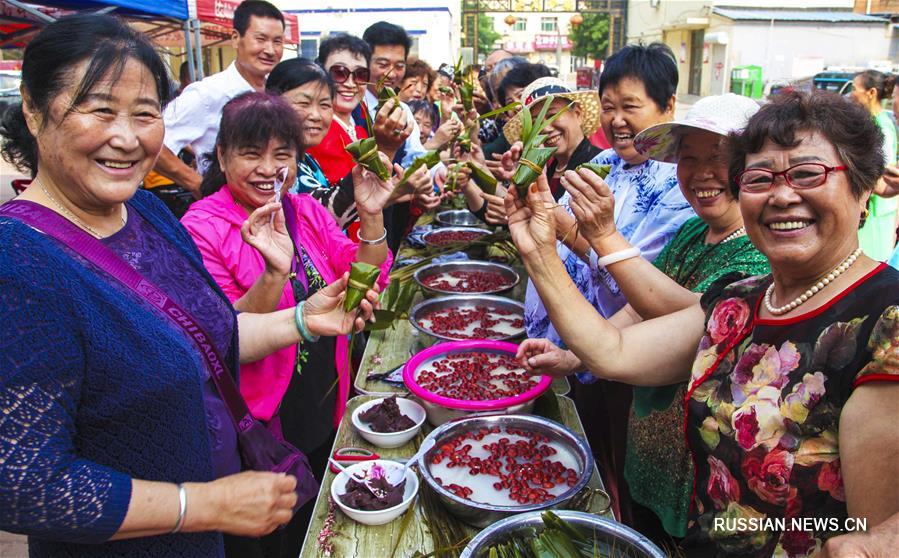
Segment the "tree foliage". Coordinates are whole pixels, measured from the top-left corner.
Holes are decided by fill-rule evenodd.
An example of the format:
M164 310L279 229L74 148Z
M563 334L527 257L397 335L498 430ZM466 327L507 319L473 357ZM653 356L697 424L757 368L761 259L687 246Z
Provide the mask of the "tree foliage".
M583 15L583 21L578 27L572 26L569 37L573 44L572 55L577 57L598 59L607 57L609 42L609 19L607 14L588 13Z
M477 17L478 41L477 50L479 54L488 54L493 50L495 42L500 39L502 35L494 30L494 25L493 18L479 13Z

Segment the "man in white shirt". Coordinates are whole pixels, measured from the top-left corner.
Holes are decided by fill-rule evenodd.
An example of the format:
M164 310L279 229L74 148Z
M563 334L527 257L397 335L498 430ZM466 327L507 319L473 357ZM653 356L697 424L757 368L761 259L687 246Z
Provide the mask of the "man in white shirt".
M370 76L370 83L365 93L364 100L370 114L374 115L378 100L377 84L384 78L383 85L398 89L402 82L406 71L406 62L412 42L409 36L402 27L387 22L381 21L367 27L362 37L371 48L372 54L369 66ZM406 114L406 125L412 127L412 131L406 140L397 161L405 168L418 156L426 152L421 142L419 128L407 103L400 103Z
M264 0L245 0L234 11L231 45L237 50L236 60L223 71L191 84L167 106L164 113L165 131L164 146L154 170L198 196L203 173L207 167L206 156L214 151L223 106L233 98L248 91L264 91L266 77L282 57L285 25L282 13L272 4ZM190 147L196 155L198 172L183 163L176 154L186 147Z

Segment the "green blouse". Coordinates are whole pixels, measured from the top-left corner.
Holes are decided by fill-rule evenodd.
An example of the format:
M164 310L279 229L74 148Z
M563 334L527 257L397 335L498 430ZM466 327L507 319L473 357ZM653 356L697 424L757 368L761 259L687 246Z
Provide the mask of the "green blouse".
M683 430L684 420L684 401L686 382L661 387L635 387L631 414L629 422L625 474L632 499L650 509L659 517L666 531L674 537L685 537L693 482L693 464L687 449ZM668 243L654 262L655 266L682 286L695 292L703 292L715 281L726 274L735 273L750 276L768 274L769 268L767 260L751 243L745 235L724 243L706 244L704 239L709 226L697 216L684 223L674 238Z

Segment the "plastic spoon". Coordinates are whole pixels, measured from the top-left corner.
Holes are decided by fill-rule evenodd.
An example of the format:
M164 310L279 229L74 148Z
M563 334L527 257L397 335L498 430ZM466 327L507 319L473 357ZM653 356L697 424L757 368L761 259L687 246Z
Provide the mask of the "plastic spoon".
M287 178L288 172L288 167L282 167L277 173L274 182L274 203L280 203L281 199L281 192L284 184ZM270 223L273 223L275 214L273 213L270 217Z
M359 477L349 473L341 464L329 456L328 460L333 466L340 470L342 474L346 475L351 478L358 481L375 497L380 499L386 497L386 493L380 489L376 489L370 486L364 477Z
M424 455L428 451L433 448L436 443L435 439L426 439L422 445L416 453L406 461L402 470L403 474L403 478L405 478L408 468L412 465L418 462Z

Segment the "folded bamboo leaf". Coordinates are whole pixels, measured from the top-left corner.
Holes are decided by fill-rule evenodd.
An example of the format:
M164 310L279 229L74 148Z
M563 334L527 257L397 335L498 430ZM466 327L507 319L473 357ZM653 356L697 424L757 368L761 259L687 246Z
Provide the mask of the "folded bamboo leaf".
M598 176L603 179L607 177L611 169L611 165L604 165L593 163L584 163L580 165L574 170L579 170L583 168L588 169L595 173Z
M446 181L444 185L444 191L454 192L461 186L458 182L458 178L459 170L466 165L463 163L456 163L448 168Z
M548 161L556 151L556 147L547 148L545 147L532 147L523 151L522 154L512 178L512 182L515 186L520 199L524 199L527 194L527 188L539 177Z
M440 155L438 150L431 150L415 158L410 165L404 172L398 186L404 185L415 171L424 166L429 170L440 162Z
M472 140L471 142L470 133L467 129L465 132L461 134L457 137L456 141L462 153L467 153L471 152Z
M390 172L381 159L379 153L377 144L375 138L366 138L353 142L345 147L346 151L350 153L354 161L375 174L380 180L387 181L390 177Z
M454 92L452 88L445 86L441 86L437 88L441 93L449 95L450 94L454 94Z
M484 192L491 195L495 195L496 192L497 180L492 174L471 162L470 160L465 164L471 171L471 177L480 189Z
M374 286L380 274L380 269L376 266L363 262L353 262L351 266L344 304L344 312L350 312L356 309L365 297L366 292Z
M459 87L459 91L462 103L465 110L468 111L472 110L473 106L473 96L474 86L471 82L466 80Z

